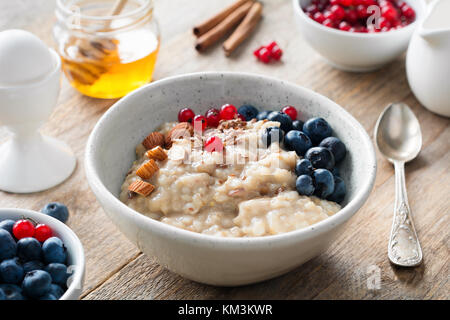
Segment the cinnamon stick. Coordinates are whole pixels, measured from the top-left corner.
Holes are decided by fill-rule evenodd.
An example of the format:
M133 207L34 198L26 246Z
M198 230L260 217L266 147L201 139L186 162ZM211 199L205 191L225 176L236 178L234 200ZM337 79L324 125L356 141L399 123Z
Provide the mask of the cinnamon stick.
M195 47L197 51L201 52L205 50L211 46L219 40L233 28L246 16L253 4L253 1L248 1L239 7L230 14L221 22L199 38L197 40Z
M193 28L193 33L198 37L199 37L207 32L217 25L222 21L229 15L239 7L245 3L249 1L250 0L239 0L234 3L217 14L205 21L199 24Z
M226 56L230 56L233 51L248 37L257 25L261 18L262 14L262 4L258 2L255 2L244 19L235 30L228 39L224 42L223 47Z

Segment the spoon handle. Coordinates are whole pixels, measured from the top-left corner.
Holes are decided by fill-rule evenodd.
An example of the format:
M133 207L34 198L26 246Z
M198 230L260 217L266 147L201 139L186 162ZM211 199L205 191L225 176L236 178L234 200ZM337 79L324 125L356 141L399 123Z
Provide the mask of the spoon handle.
M413 222L407 196L405 177L404 162L394 161L395 173L396 196L395 201L394 216L388 248L388 256L391 262L396 265L406 267L411 267L419 265L422 260L422 252L418 237L417 236Z

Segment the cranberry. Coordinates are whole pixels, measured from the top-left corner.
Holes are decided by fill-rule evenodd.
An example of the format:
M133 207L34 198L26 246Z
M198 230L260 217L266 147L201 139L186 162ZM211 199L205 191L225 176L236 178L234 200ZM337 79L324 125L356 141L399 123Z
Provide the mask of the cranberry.
M271 52L264 47L260 50L260 55L259 59L264 63L269 63L271 58Z
M215 136L211 136L213 137L208 138L206 142L205 141L204 149L209 152L214 152L212 151L221 152L223 151L223 144L220 138Z
M34 238L36 238L39 242L43 242L49 238L52 237L53 233L50 227L44 224L40 224L36 226L35 231Z
M234 119L237 113L238 113L236 107L230 104L226 104L222 106L220 112L220 119L223 120L229 120Z
M323 23L325 20L325 18L323 14L324 13L318 12L313 15L315 16L313 16L315 21L319 23Z
M24 219L21 219L16 222L13 227L13 233L17 240L28 237L33 237L33 236L35 232L35 228L32 222L28 220Z
M298 114L296 108L288 105L289 106L285 106L282 110L282 112L286 114L294 121L296 120Z
M184 108L180 110L178 114L178 121L181 122L192 122L193 118L195 117L195 113L189 108Z
M344 8L338 5L333 5L330 9L330 10L334 15L336 20L340 21L343 20L346 15Z
M212 127L216 127L219 125L220 119L220 112L218 109L212 108L208 110L205 115L207 122L208 126Z
M193 122L194 130L199 131L204 131L207 126L207 119L202 115L197 115L193 118Z

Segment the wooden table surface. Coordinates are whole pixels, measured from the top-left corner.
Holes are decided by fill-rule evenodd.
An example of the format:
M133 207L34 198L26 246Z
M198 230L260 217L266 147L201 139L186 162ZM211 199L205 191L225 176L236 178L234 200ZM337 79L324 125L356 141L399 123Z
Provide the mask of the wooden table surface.
M58 106L42 131L67 142L76 153L78 164L75 173L64 183L48 191L27 195L12 194L0 192L0 207L14 207L38 210L49 201L61 201L69 207L71 214L68 224L76 233L84 245L87 264L83 299L331 299L450 299L449 277L450 149L449 119L437 116L422 107L410 91L405 75L404 56L377 72L356 74L339 71L326 64L305 42L296 29L290 0L265 0L264 18L257 31L231 58L225 58L220 45L201 56L193 48L194 38L190 28L196 23L214 13L233 0L204 0L155 0L155 10L162 30L162 45L154 76L155 80L170 76L189 72L219 70L254 72L284 79L309 88L332 99L349 111L365 128L372 137L377 116L389 102L405 101L416 114L422 127L423 147L420 156L406 167L406 179L411 208L424 253L424 261L421 266L411 269L394 268L387 260L387 244L392 219L394 198L394 168L377 153L378 171L374 190L365 205L348 223L345 231L326 252L285 275L259 284L233 288L212 287L192 282L170 272L158 265L154 258L144 255L120 233L107 218L86 182L83 163L85 143L97 120L116 101L93 99L80 95L64 80ZM51 31L54 20L55 0L0 0L0 29L21 28L34 32L50 46L54 46ZM256 62L252 54L254 48L275 39L284 50L283 62L267 65ZM0 143L7 138L6 132L0 128Z

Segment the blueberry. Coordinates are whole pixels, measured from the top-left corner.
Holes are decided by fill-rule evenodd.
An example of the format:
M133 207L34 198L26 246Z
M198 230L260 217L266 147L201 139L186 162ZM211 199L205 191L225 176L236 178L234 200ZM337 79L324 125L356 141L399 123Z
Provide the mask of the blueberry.
M292 122L292 130L303 131L303 127L304 123L303 122L299 120L296 120Z
M279 127L270 127L266 128L262 136L262 142L263 146L268 147L269 147L271 143L276 141L280 143L282 142L284 135L282 129L281 131Z
M333 153L335 160L336 163L339 162L345 158L347 150L345 144L339 139L335 137L329 137L322 140L322 141L319 145L319 146L324 147L328 149Z
M16 254L17 250L17 245L15 241L9 232L3 229L0 229L0 261L13 258Z
M64 294L64 291L62 287L56 284L53 284L52 282L51 287L49 293L51 294L58 299Z
M338 168L339 167L334 167L331 171L333 175L333 176L337 177L335 176L340 176L340 172Z
M2 289L0 289L0 301L2 301L6 300L6 295Z
M315 190L313 179L308 175L301 175L297 178L296 183L296 188L299 194L302 195L309 196L313 194Z
M300 131L294 130L290 130L285 136L284 141L284 145L287 149L291 151L295 151L298 156L304 156L305 152L310 148L312 147L312 145L311 141L308 136L304 133Z
M24 279L22 285L23 292L28 296L32 298L38 298L44 295L50 291L51 287L51 277L49 273L45 271L41 270L36 270L28 273L27 274Z
M331 151L328 149L321 147L313 147L308 150L305 155L305 158L309 160L315 169L324 168L330 170L334 167L335 163L334 157Z
M295 172L297 176L306 175L307 175L311 176L313 172L313 167L311 163L308 159L301 159L296 161Z
M13 284L0 284L0 288L4 293L6 296L6 300L25 300L25 298L22 293L22 289L18 286Z
M259 120L263 120L267 119L268 115L273 111L266 111L268 110L259 112L257 116L256 117L259 122Z
M322 118L311 118L304 123L302 131L306 133L310 138L315 145L317 145L324 139L332 135L332 130L327 121Z
M23 268L19 263L17 258L13 258L15 259L4 260L0 265L0 279L1 279L3 283L14 284L19 284L22 280L24 276L24 272Z
M41 210L41 212L57 219L64 223L68 220L69 215L69 211L65 205L57 202L53 202L45 205Z
M39 300L58 300L54 295L50 293L46 293L46 294L40 297Z
M244 116L247 122L257 117L258 113L259 113L258 109L251 105L243 105L238 109L238 113Z
M66 261L67 256L66 249L63 244L63 243L59 238L55 237L51 237L44 242L42 246L44 260L47 264L52 263L65 263Z
M334 192L335 185L334 178L332 174L329 170L323 169L318 169L314 171L313 175L315 183L315 195L323 199L325 199L329 196Z
M15 223L15 221L13 220L7 219L9 220L4 220L0 222L0 229L3 229L7 231L13 236L13 232L12 230Z
M345 183L343 179L337 176L334 177L335 185L334 192L327 198L328 200L333 201L337 203L341 203L344 199L346 195L346 187Z
M57 284L64 285L66 284L69 274L67 273L67 269L66 265L59 263L50 263L45 267L45 271L46 271L50 274L52 278L52 282Z
M18 241L17 244L17 256L23 261L41 260L42 258L42 248L40 243L37 239L30 237L26 237L28 238L23 238Z
M32 261L29 261L23 264L24 273L26 274L27 273L31 271L38 270L44 270L44 268L45 266L43 262L36 260Z
M285 133L289 132L292 128L292 119L286 114L280 111L273 111L268 115L267 119L270 121L275 121L280 123L280 127Z

